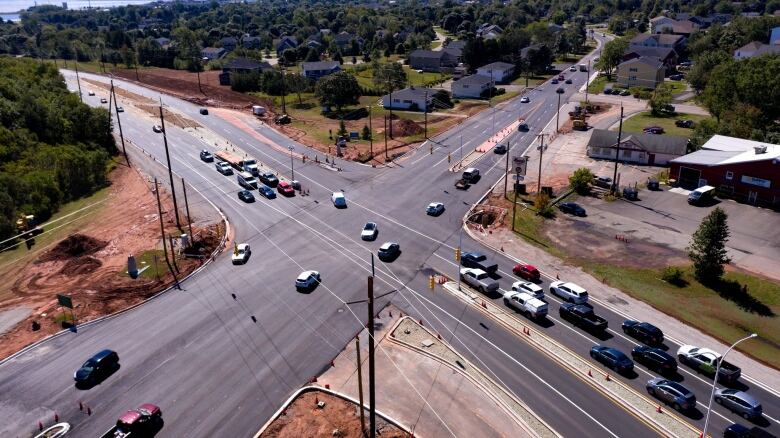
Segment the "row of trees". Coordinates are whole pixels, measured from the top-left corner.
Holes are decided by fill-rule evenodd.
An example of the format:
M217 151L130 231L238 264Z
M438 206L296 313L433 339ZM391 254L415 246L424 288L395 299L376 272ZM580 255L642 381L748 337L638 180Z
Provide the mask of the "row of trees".
M34 214L38 220L44 220L57 210L61 204L89 194L105 184L107 161L117 151L108 123L108 112L104 109L94 109L80 102L78 96L68 91L61 76L53 64L24 59L0 58L0 241L15 234L14 223L19 214Z

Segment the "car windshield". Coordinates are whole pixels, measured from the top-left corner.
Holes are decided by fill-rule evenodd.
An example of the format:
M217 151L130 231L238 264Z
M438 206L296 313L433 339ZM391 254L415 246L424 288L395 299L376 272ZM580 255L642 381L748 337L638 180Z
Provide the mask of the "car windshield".
M364 226L364 230L367 231L372 231L375 229L376 225L372 223L368 223Z
M96 365L95 361L91 359L87 361L82 365L82 369L83 369L87 371L91 371Z

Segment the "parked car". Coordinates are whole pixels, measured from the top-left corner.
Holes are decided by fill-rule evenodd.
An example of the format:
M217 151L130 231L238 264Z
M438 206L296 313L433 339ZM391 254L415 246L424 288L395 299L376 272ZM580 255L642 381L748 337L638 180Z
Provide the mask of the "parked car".
M643 128L643 132L647 134L664 134L664 131L665 132L663 128L659 126L651 126Z
M460 270L460 276L461 280L470 286L484 294L492 293L496 292L499 288L498 282L492 280L488 273L483 270L475 268L464 268Z
M161 126L159 125L153 125L153 132L157 133L161 133L163 130Z
M762 405L752 396L746 392L733 389L718 389L715 393L714 398L715 402L722 405L737 414L749 420L756 420L762 416Z
M379 248L378 252L378 256L380 260L385 261L391 261L398 257L400 253L400 244L393 242L386 242Z
M544 299L544 292L541 286L531 282L527 281L518 281L513 283L512 288L513 291L520 292L528 293L535 298L540 299Z
M290 116L286 114L284 114L277 116L274 120L275 124L279 125L288 124L292 121L291 120Z
M681 412L690 410L695 408L696 404L696 398L694 393L681 384L664 378L653 378L647 382L646 387L648 393L667 404L672 406L676 410Z
M204 108L201 108L199 111L201 115L208 115L209 113L208 109Z
M586 213L585 209L578 204L573 202L565 202L560 204L559 203L559 208L562 212L574 215L580 217L585 217Z
M290 183L286 181L283 181L278 183L277 187L277 191L282 194L289 197L290 196L294 196L295 194L295 190Z
M608 177L600 176L594 176L593 181L593 185L603 188L607 189L611 188L613 183L612 178Z
M276 187L279 183L279 181L278 177L271 172L267 172L260 174L258 177L261 182L270 187Z
M347 206L346 200L345 196L343 192L333 192L331 199L333 204L336 208L346 208Z
M633 360L644 365L653 370L657 371L662 374L674 374L677 370L677 363L673 356L658 348L650 347L643 345L633 347L631 354Z
M653 325L645 322L640 322L632 320L625 320L622 325L622 329L624 333L648 345L661 345L664 341L664 335L662 331Z
M596 315L591 306L584 304L580 304L562 303L559 308L559 316L563 319L570 322L576 326L592 333L603 333L608 327L608 322L603 318Z
M233 173L232 167L226 162L222 161L219 161L214 164L217 170L217 171L224 175L232 175Z
M558 296L567 302L578 304L583 304L588 302L588 292L583 288L571 282L555 281L550 284L550 292L553 294Z
M258 188L259 193L267 199L272 199L276 198L276 192L275 192L269 187L263 184L260 184Z
M498 269L498 264L492 264L488 261L486 256L483 254L475 252L462 253L460 262L463 267L479 269L489 274L494 274Z
M590 351L590 356L595 360L620 373L626 373L633 370L634 365L633 361L620 351L614 348L598 345L594 345Z
M255 201L254 195L248 190L243 190L238 192L238 198L243 201L249 203L250 203Z
M108 376L119 368L119 356L115 351L108 349L104 349L94 355L81 365L79 369L75 371L74 378L76 385L81 386L93 385L103 381Z
M639 199L638 196L639 193L636 187L628 186L623 188L622 193L623 198L627 200L636 201Z
M696 347L692 345L682 345L677 352L678 361L682 364L688 365L695 370L706 375L711 378L715 376L716 369L719 361L720 365L718 372L718 380L725 383L731 383L736 381L741 375L741 369L731 363L722 360L722 356L718 353L712 350L705 348Z
M520 103L529 103L530 101L529 97L525 96L524 96L520 98Z
M510 291L505 293L503 298L505 305L515 309L529 318L540 319L545 318L548 313L548 304L541 300L527 293Z
M695 124L694 121L685 119L687 120L676 120L675 122L675 126L685 128L693 128Z
M361 239L365 241L371 241L375 240L378 234L378 229L377 224L372 222L366 223L361 231Z
M565 81L565 84L572 84L572 79L568 78L570 79L566 79Z
M624 89L619 93L621 97L622 96L627 96L631 95L631 93L628 89Z
M231 255L231 259L233 264L246 264L251 255L251 250L249 244L243 243L242 244L238 244L234 250L233 254Z
M493 149L493 153L502 155L505 154L507 152L507 148L506 145L502 144L498 145Z
M669 76L669 79L672 80L678 81L683 79L684 76L681 74L676 74Z
M537 282L541 281L541 276L540 272L537 268L532 265L528 264L521 264L514 265L513 274L530 281Z
M303 290L311 290L315 288L319 284L321 280L320 275L318 271L303 271L297 278L295 283L296 289Z
M205 150L201 150L200 155L200 159L205 162L212 162L214 161L214 157L209 151Z
M426 214L433 216L438 216L442 214L444 212L445 208L443 203L439 202L431 202L426 208Z
M613 89L609 88L605 88L603 91L604 94L609 95L613 94Z

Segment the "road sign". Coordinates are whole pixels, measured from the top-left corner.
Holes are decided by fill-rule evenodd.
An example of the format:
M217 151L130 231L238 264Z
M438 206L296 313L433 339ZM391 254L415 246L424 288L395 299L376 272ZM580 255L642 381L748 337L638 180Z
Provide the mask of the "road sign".
M513 156L513 161L515 172L518 176L527 174L526 173L527 161L527 157L523 156Z
M57 294L58 304L64 307L68 308L73 309L72 300L70 296L65 295Z

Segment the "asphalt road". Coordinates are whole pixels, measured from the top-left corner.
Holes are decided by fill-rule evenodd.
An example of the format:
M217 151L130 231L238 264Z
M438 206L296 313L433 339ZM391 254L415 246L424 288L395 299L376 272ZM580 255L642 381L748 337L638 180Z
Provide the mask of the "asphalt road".
M566 436L653 436L652 430L509 333L448 295L427 292L427 276L434 270L454 274L453 251L458 244L461 221L466 211L503 172L501 159L490 154L475 164L483 172L483 180L466 192L456 191L452 185L457 176L447 171L446 155L459 147L461 134L466 148L482 143L492 133L493 115L489 109L437 138L438 147L431 156L424 147L394 167L376 170L354 163L340 163L343 173L312 163L295 162L295 174L312 196L264 200L247 205L237 199L235 177L222 176L196 156L205 145L198 138L168 124L173 170L186 179L191 188L221 207L236 230L238 241L251 243L254 253L246 266L232 266L227 254L183 284L184 291L173 291L123 315L81 328L78 333L60 336L0 365L0 417L0 436L24 436L33 431L38 420L52 417L54 411L73 424L76 436L96 436L109 427L123 411L145 401L161 405L166 424L159 436L250 436L293 391L324 369L361 327L367 316L364 303L346 304L365 299L366 276L371 272L371 255L386 239L400 242L402 254L394 263L376 263L378 308L389 301L438 330L459 350L528 404L551 425ZM163 100L287 176L290 157L216 116L201 116L193 104L167 97ZM526 105L512 100L495 111L497 129L510 124L520 114L531 123L532 133L518 134L513 146L525 151L538 131L554 116L555 88L543 85L531 94L532 102L543 103L525 114ZM100 385L85 392L74 388L71 373L89 356L104 347L119 352L122 368ZM122 120L125 136L164 163L161 134L152 133L153 118L126 105ZM556 320L556 305L551 301L552 326L545 329L558 340L586 355L593 338ZM297 293L293 286L294 277L304 269L321 271L323 283L310 294ZM306 149L265 126L254 126L255 130L281 146ZM365 221L378 222L380 230L377 242L360 242L358 232ZM778 418L777 397L752 387L750 391L763 401L767 415ZM424 214L424 206L434 200L447 203L447 212L435 219ZM330 192L342 188L347 195L348 209L336 209L329 203ZM684 384L690 384L701 401L706 397L706 384L683 372ZM512 261L495 254L504 274L502 288L510 287ZM616 329L623 319L597 305L597 309ZM615 334L606 342L627 351L632 343ZM584 83L585 73L576 73L567 93L572 93ZM715 415L711 431L721 430L731 421ZM124 83L123 87L156 99L157 93ZM646 375L640 370L638 377L627 380L642 390ZM90 417L78 411L79 400L92 406ZM479 246L463 235L464 251ZM99 106L98 97L85 96L86 102ZM131 161L142 162L132 146ZM737 417L719 410L729 420Z

